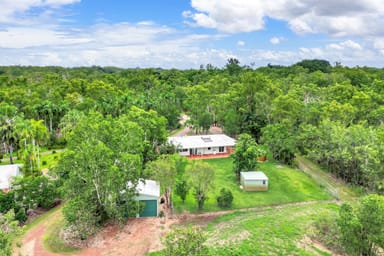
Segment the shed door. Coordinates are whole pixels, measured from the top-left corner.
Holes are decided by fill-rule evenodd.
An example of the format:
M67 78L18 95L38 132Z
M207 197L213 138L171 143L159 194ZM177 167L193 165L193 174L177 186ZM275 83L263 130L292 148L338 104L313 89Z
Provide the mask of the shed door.
M146 203L145 204L145 206L143 210L140 214L140 217L157 217L157 200L144 200L140 202Z

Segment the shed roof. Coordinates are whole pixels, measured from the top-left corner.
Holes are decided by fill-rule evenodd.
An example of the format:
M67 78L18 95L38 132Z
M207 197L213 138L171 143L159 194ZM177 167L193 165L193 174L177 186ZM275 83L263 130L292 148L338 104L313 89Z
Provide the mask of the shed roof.
M236 142L236 140L224 134L216 134L214 135L207 135L187 136L183 136L169 137L168 140L171 143L182 148L204 148L211 147L230 146L234 146Z
M0 168L0 188L1 190L10 188L11 178L20 175L20 165L16 164L12 164L14 165L1 165Z
M156 197L160 197L160 185L157 181L151 180L140 180L136 188L139 194L142 195L152 196Z
M253 172L241 172L240 175L244 178L242 179L249 180L268 180L268 177L261 171L255 171Z

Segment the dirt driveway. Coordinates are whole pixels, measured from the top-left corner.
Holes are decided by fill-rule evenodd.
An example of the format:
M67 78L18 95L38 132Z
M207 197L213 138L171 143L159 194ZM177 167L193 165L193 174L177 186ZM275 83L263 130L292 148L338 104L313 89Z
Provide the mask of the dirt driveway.
M179 222L179 219L166 219L165 223L159 218L140 218L138 219L129 219L126 225L120 229L115 225L111 225L106 227L100 232L88 241L87 246L88 247L70 255L87 256L91 256L106 255L110 256L125 255L140 256L152 251L157 251L162 248L161 237L169 230L171 225ZM26 232L21 241L21 247L15 250L14 255L33 256L55 256L59 254L48 252L44 247L43 240L46 235L48 227L59 218L63 217L60 210L48 216L45 220Z

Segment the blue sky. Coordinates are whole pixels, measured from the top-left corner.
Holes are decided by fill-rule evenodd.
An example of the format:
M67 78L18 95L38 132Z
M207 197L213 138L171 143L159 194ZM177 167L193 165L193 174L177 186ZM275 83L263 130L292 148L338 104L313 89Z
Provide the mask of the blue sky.
M92 65L126 67L198 68L209 63L222 68L229 58L238 58L243 65L265 66L269 63L279 65L289 65L304 59L320 58L350 66L384 66L384 15L384 6L381 0L198 0L142 0L138 1L108 0L0 0L0 65L31 65L88 66Z

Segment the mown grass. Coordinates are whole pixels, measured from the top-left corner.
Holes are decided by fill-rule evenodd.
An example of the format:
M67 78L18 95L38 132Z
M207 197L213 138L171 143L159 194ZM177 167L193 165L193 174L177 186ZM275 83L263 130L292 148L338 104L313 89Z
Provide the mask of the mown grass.
M217 159L204 160L215 168L215 174L214 189L208 195L209 198L204 205L204 211L216 211L221 210L217 205L216 198L222 188L226 188L231 190L234 197L233 203L231 209L238 209L269 205L273 205L289 203L316 200L325 200L332 197L324 191L309 177L302 172L288 167L275 162L270 162L260 163L258 169L264 172L269 177L269 190L266 192L245 192L241 190L236 180L236 177L232 169L232 158L223 158ZM174 196L174 205L177 213L186 210L190 212L196 212L197 207L196 202L193 196L193 190L190 190L184 205L177 196Z
M56 165L59 160L62 150L50 150L48 151L44 151L40 153L40 159L41 169L50 169ZM5 158L3 156L3 158L0 163L0 165L6 165L10 164L9 157ZM24 164L24 161L16 158L15 160L14 158L14 163L20 164Z
M41 155L41 164L43 169L45 168L49 168L49 169L55 166L59 160L61 153L61 151L57 151L53 150L52 151L48 151L47 153Z
M43 237L43 243L45 248L49 251L55 253L66 254L70 254L79 251L79 249L77 248L71 247L66 244L61 238L60 236L60 232L62 229L64 225L64 221L61 211L54 220L52 220L45 233Z
M333 212L337 211L338 206L332 203L323 203L319 202L306 205L293 205L276 208L273 207L259 210L243 212L238 212L220 217L208 225L206 229L206 233L208 238L208 244L214 251L216 255L329 255L329 254L313 246L311 251L306 251L301 241L308 234L313 222L316 218L318 213L326 211Z

